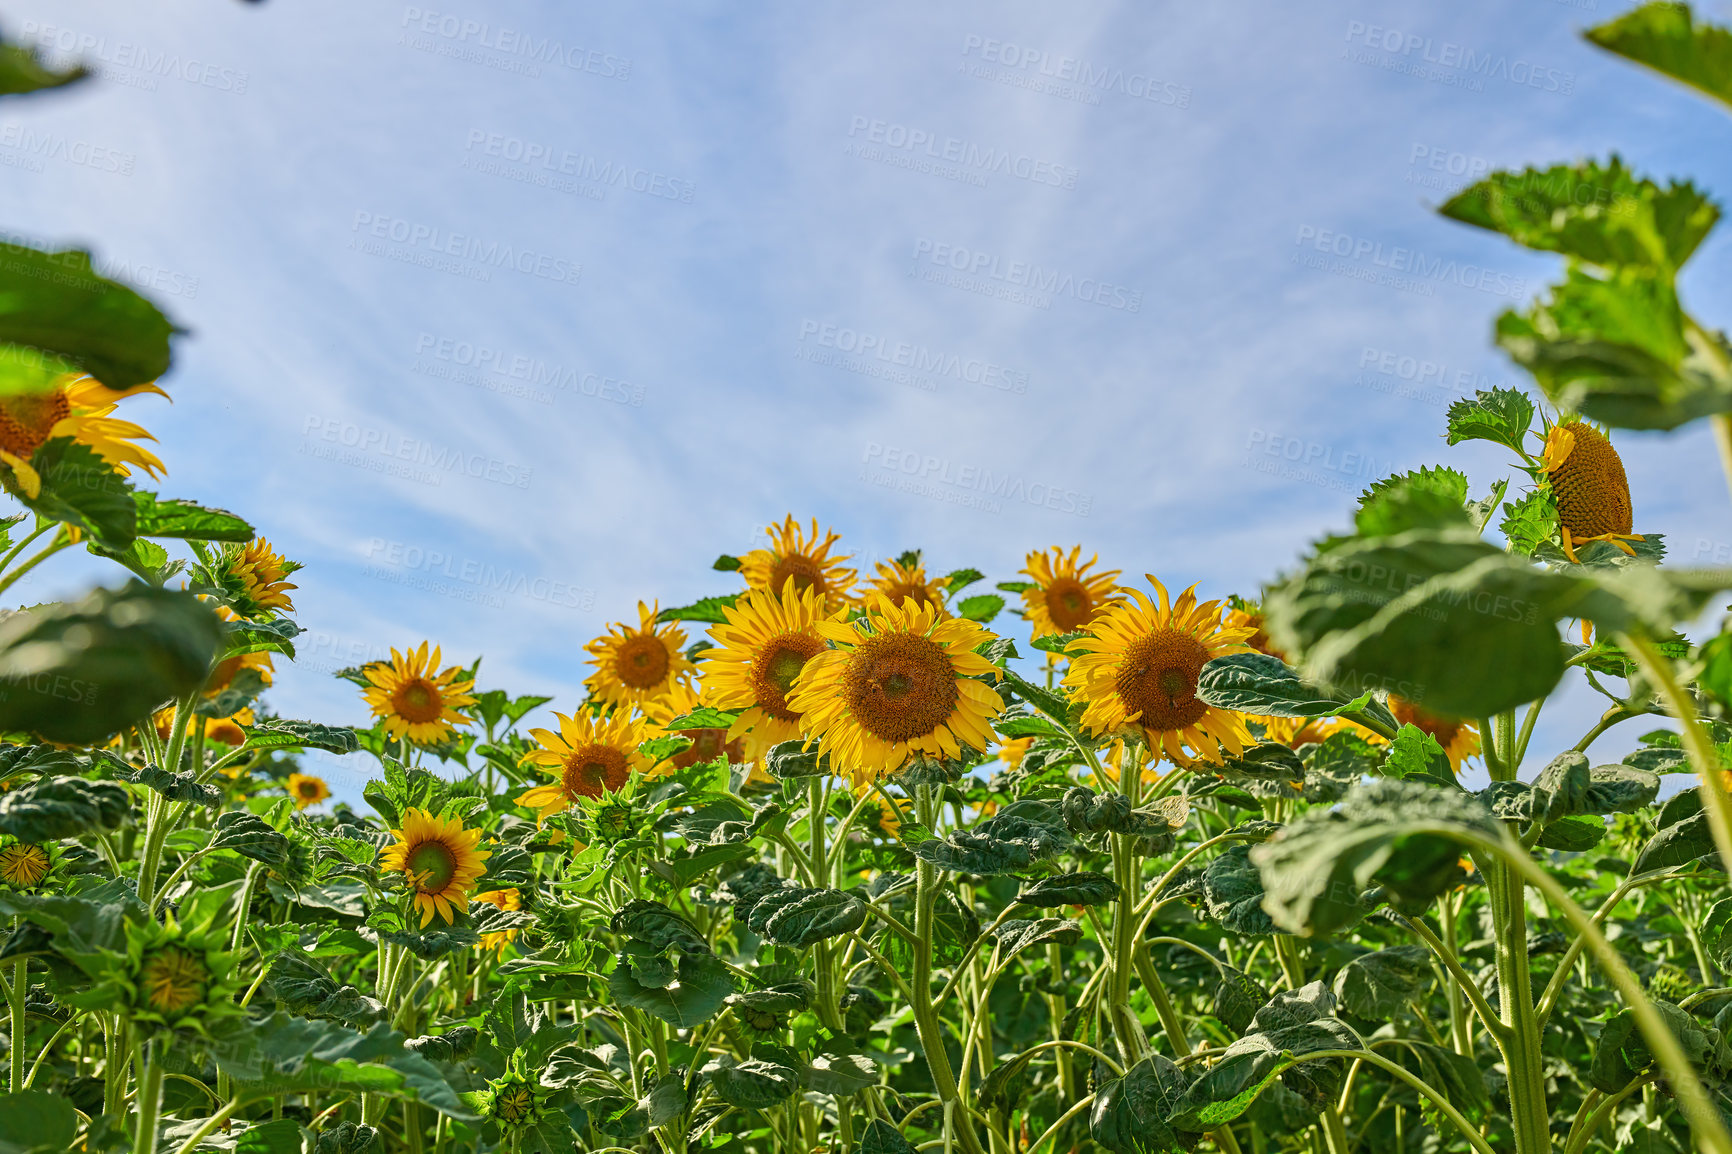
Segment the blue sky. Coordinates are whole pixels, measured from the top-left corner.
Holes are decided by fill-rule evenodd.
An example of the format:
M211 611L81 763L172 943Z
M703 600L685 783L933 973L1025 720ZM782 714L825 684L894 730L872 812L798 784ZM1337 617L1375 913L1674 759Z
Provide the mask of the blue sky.
M302 660L281 667L269 704L286 715L361 722L363 707L332 669L431 637L455 661L486 654L481 684L578 700L584 642L645 599L674 604L734 587L709 561L760 545L763 526L789 512L836 526L860 565L918 546L938 571L969 565L1010 580L1030 549L1079 543L1127 573L1251 596L1318 534L1345 524L1357 492L1382 473L1439 462L1467 470L1478 493L1509 470L1496 449L1441 443L1448 400L1521 375L1489 343L1492 318L1543 288L1558 262L1440 219L1429 208L1480 171L1621 152L1638 170L1732 190L1732 122L1705 102L1586 46L1578 31L1623 9L1608 0L1197 6L1019 0L1004 3L448 4L179 0L149 7L41 0L0 9L5 34L85 56L103 75L78 91L10 103L0 116L4 227L17 237L91 245L101 265L149 290L184 327L168 391L126 407L161 438L168 493L235 508L301 562ZM1732 561L1732 508L1705 430L1620 438L1642 531L1666 533L1675 560ZM1700 250L1684 283L1687 306L1714 324L1732 315L1726 229ZM1567 690L1542 724L1536 751L1572 741L1596 710L1585 693ZM75 587L87 574L72 564L25 586L32 600ZM364 768L321 763L341 792L355 792ZM1615 755L1642 729L1630 724L1595 749Z

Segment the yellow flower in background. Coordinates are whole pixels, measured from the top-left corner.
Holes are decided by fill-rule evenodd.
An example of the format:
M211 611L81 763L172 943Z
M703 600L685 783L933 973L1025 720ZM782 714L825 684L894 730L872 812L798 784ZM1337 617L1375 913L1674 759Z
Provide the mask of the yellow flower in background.
M1296 749L1305 744L1321 744L1327 737L1336 732L1360 732L1359 727L1339 719L1299 718L1251 715L1248 719L1263 725L1265 741L1283 744Z
M196 736L198 724L203 721L205 739L233 747L238 747L246 742L246 735L242 727L255 725L256 718L251 708L245 707L230 715L219 717L203 717L195 716L189 720L188 734ZM159 740L166 741L171 737L176 707L168 706L158 711L152 719Z
M287 592L299 587L286 581L286 577L302 567L276 553L266 539L259 537L239 550L229 563L228 572L240 585L246 599L260 609L284 612L293 611L294 606Z
M1463 762L1481 753L1481 740L1477 725L1469 721L1431 713L1391 693L1387 701L1390 711L1399 722L1413 725L1436 739L1449 758L1453 772L1459 777ZM1374 740L1381 742L1381 738L1373 735Z
M35 887L47 876L52 865L50 854L45 846L26 842L13 842L0 849L0 880L15 888L28 889Z
M830 610L854 603L853 588L857 578L856 571L842 566L849 556L831 557L828 552L841 538L835 531L827 531L820 541L817 519L813 518L809 535L790 513L782 524L767 527L765 531L772 541L771 548L752 551L742 556L740 574L750 588L779 593L790 583L799 591L816 590Z
M1098 562L1098 555L1080 563L1081 546L1074 547L1068 555L1055 545L1049 551L1028 553L1023 573L1032 578L1035 588L1022 591L1025 612L1033 627L1033 638L1085 630L1103 612L1123 601L1115 586L1120 570L1089 573Z
M1252 632L1243 643L1252 650L1285 661L1287 656L1273 645L1264 629L1264 618L1260 608L1253 604L1235 599L1236 603L1229 606L1226 615L1226 625L1235 628L1249 628Z
M654 768L648 757L636 748L646 739L643 722L618 713L599 719L588 713L569 716L555 712L559 733L540 728L529 731L541 747L525 755L521 761L554 774L556 781L529 789L515 799L518 804L539 810L542 818L568 809L582 798L596 798L623 788L633 770L647 774Z
M817 628L822 621L840 621L841 611L827 611L822 594L814 588L800 589L793 583L785 583L779 595L765 590L749 590L724 612L726 623L711 626L707 633L717 647L704 652L704 699L718 708L742 712L726 733L730 739L745 738L745 756L756 763L774 745L800 738L799 713L787 701L797 676L808 661L826 648Z
M817 631L836 646L812 657L798 674L788 703L801 715L801 727L809 741L820 741L834 773L847 776L856 784L894 772L913 754L961 758L963 745L984 751L995 739L989 723L1004 707L996 691L974 677L999 674L995 665L972 651L995 637L972 620L939 618L935 610L908 602L898 608L878 599L859 622L847 623L828 620L818 623Z
M657 608L638 602L639 625L635 628L621 621L610 625L607 633L584 646L597 670L584 683L596 701L628 708L669 696L680 687L690 688L698 669L684 654L686 632L673 623L657 626Z
M942 616L949 616L945 608L944 597L946 586L942 580L928 580L923 564L906 565L898 560L876 563L877 576L870 581L871 588L893 605L900 606L909 599L920 605L933 607Z
M241 671L249 669L256 671L265 686L271 685L275 673L271 653L260 651L228 657L215 665L205 684L204 694L207 698L215 696L228 688ZM242 620L233 610L223 605L211 605L218 617L227 624Z
M666 759L665 764L670 770L684 769L696 764L708 763L725 754L730 764L739 764L746 760L744 740L731 736L729 727L671 730L665 727L677 718L693 712L704 704L699 692L681 685L668 698L644 703L642 710L647 726L655 731L650 736L664 735L684 738L693 743L687 749Z
M297 772L289 775L287 782L288 796L293 799L297 809L304 809L328 799L332 795L326 783L319 777L312 775L305 775Z
M374 715L383 719L388 733L394 738L424 745L437 744L452 738L456 726L472 725L472 719L459 711L475 703L472 680L464 669L454 665L439 671L442 651L426 642L404 655L393 648L391 662L375 662L363 670L370 684L363 694Z
M1031 736L1001 739L997 755L999 761L1005 765L1008 770L1014 771L1019 768L1023 759L1036 739Z
M1594 540L1608 541L1629 556L1636 554L1626 541L1642 541L1644 537L1632 533L1633 513L1628 481L1620 458L1606 434L1587 422L1573 421L1552 426L1548 432L1542 460L1559 512L1563 550L1570 561L1576 561L1575 546Z
M1151 575L1147 578L1159 596L1159 605L1139 590L1128 590L1130 600L1108 611L1092 626L1093 636L1072 643L1075 653L1065 683L1087 704L1081 723L1095 733L1112 734L1139 727L1157 761L1163 756L1175 765L1192 766L1202 762L1220 764L1225 753L1240 754L1251 739L1242 715L1211 707L1196 696L1197 681L1204 664L1215 657L1246 651L1250 627L1224 625L1220 601L1197 603L1193 586L1173 602L1164 586Z
M380 869L404 873L415 887L414 906L421 911L420 927L425 928L437 913L448 925L454 921L453 909L466 910L469 891L485 869L483 862L493 854L478 848L483 831L464 828L460 819L440 819L422 809L406 810L401 830L391 830L397 841L381 850Z
M485 892L475 896L474 901L487 903L503 911L509 912L521 910L521 900L519 891L515 887ZM519 931L515 927L501 931L482 934L478 950L498 950L516 938Z
M10 467L20 489L32 499L40 494L41 479L29 461L37 449L51 438L67 437L86 445L122 476L130 475L130 466L138 466L155 478L166 472L162 461L135 441L156 439L141 426L111 417L120 400L144 392L168 395L152 383L115 391L89 376L68 372L49 391L0 397L0 461Z

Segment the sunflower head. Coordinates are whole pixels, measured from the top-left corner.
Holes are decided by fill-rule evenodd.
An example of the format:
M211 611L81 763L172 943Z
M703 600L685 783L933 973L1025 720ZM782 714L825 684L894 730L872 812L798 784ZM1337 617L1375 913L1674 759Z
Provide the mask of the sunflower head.
M195 930L183 926L170 917L165 923L126 924L126 957L112 959L102 980L92 993L128 1015L146 1033L163 1030L204 1033L213 1020L242 1012L234 998L240 986L233 978L235 955L222 949L224 936L207 926Z
M1085 562L1080 561L1081 546L1073 547L1068 555L1055 545L1047 552L1030 552L1022 572L1032 579L1034 587L1023 591L1024 612L1031 622L1035 638L1086 630L1099 615L1122 601L1115 584L1120 571L1089 572L1099 562L1096 556Z
M1609 540L1628 553L1634 553L1618 539L1642 539L1632 536L1633 512L1629 486L1621 459L1604 432L1587 422L1576 420L1550 426L1541 463L1557 506L1566 555L1574 559L1573 544L1589 540Z
M483 1116L508 1132L528 1129L536 1125L548 1112L549 1093L514 1064L502 1077L488 1082Z
M41 478L31 461L37 450L50 439L65 437L87 446L121 476L130 475L130 466L138 466L156 478L166 471L161 461L136 441L155 439L142 427L110 416L122 399L144 391L166 396L154 383L113 391L91 377L72 371L58 377L46 391L0 396L0 463L7 467L9 481L27 496L35 499L41 492Z
M225 545L212 571L212 576L220 583L239 616L248 620L265 619L294 608L289 592L298 587L285 579L303 566L279 555L265 538L258 538L247 544L232 543Z
M46 879L54 864L53 843L33 843L7 838L0 845L0 883L17 890L34 890Z
M1448 756L1454 773L1459 776L1464 760L1480 754L1480 736L1477 726L1471 721L1435 714L1393 694L1389 694L1387 703L1391 713L1402 724L1411 724L1436 740Z
M607 633L585 646L597 671L584 682L594 699L607 705L630 708L669 697L682 689L689 689L696 676L696 667L683 653L687 634L675 624L657 625L657 608L638 602L639 624L635 627L623 622L612 624Z
M813 518L809 534L790 514L781 524L768 526L765 531L771 541L770 547L749 552L741 557L740 573L749 588L779 593L790 584L798 591L814 590L831 610L854 603L853 587L857 579L856 571L842 566L849 556L830 557L830 550L841 538L833 531L825 531L821 539L817 519Z
M473 720L460 711L476 703L471 673L457 665L440 669L441 650L424 641L419 647L402 654L393 648L391 662L374 662L363 671L369 684L363 694L374 715L382 719L389 736L418 745L436 745L452 739L456 727L472 725Z
M482 833L480 829L465 829L460 818L440 818L424 810L412 808L404 812L402 829L390 831L397 840L381 850L380 869L403 874L411 887L414 907L421 912L420 924L424 929L437 913L448 925L454 922L454 911L466 911L469 892L486 868L483 863L492 853L478 848Z
M1221 602L1198 603L1191 588L1174 601L1158 580L1149 576L1158 604L1139 590L1130 590L1130 600L1108 611L1092 625L1092 636L1071 643L1074 656L1065 682L1087 705L1081 723L1095 733L1141 735L1157 763L1163 757L1176 765L1219 764L1227 753L1239 755L1251 738L1241 715L1210 706L1195 694L1202 667L1215 657L1246 651L1251 628L1224 624Z
M1254 651L1286 661L1286 654L1275 647L1265 631L1263 614L1260 607L1237 596L1228 598L1228 607L1225 624L1234 628L1249 628L1254 631L1245 640L1244 644Z
M333 795L324 780L316 776L303 774L296 772L289 775L286 785L288 795L294 802L297 809L304 809L322 802Z
M554 781L531 789L515 798L518 803L538 810L542 818L566 810L585 799L596 799L622 790L634 772L649 773L654 767L649 758L637 750L646 737L643 723L619 711L601 718L587 711L570 716L555 712L560 730L533 729L529 732L539 745L522 758L523 764L535 766L552 775Z
M802 590L787 582L779 593L753 589L741 594L733 606L723 609L725 621L708 629L715 646L704 653L704 700L711 705L740 714L727 732L729 739L744 738L744 758L758 764L771 747L800 737L799 714L788 698L804 665L827 647L817 628L822 621L840 622L845 609L827 610L823 595L814 588Z
M907 601L898 607L876 598L863 617L852 623L821 621L817 630L835 646L812 657L800 671L788 702L799 715L808 743L820 741L835 772L849 776L857 785L897 771L912 755L961 759L965 748L983 752L994 739L989 722L1004 708L998 694L979 677L998 677L999 669L974 650L995 638L974 621L940 618L934 609Z
M949 616L944 600L946 586L943 580L929 580L917 551L894 560L876 563L876 576L869 582L872 591L894 605L900 605L909 600L933 608L942 616Z

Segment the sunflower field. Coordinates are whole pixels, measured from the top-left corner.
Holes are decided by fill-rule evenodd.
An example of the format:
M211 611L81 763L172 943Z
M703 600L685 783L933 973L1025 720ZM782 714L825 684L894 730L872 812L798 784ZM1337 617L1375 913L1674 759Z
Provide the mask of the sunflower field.
M1615 157L1491 175L1448 200L1444 215L1563 259L1562 277L1537 301L1499 317L1494 338L1536 386L1481 392L1449 408L1446 442L1488 441L1507 453L1507 475L1473 481L1448 463L1386 478L1256 598L1178 590L1072 547L1034 548L1016 575L930 569L919 550L856 568L839 534L791 515L713 566L714 595L678 608L647 600L587 646L587 696L564 702L487 683L479 658L420 640L347 671L363 726L281 718L264 704L278 664L295 658L297 569L238 514L149 490L166 472L136 417L162 391L178 329L151 301L93 272L88 253L0 246L0 482L19 509L0 526L0 591L68 549L119 568L82 599L23 607L0 619L0 975L7 1080L0 1098L0 1152L687 1154L1389 1152L1732 1151L1732 629L1698 625L1732 591L1732 570L1671 567L1635 511L1613 433L1710 424L1732 475L1732 343L1683 308L1676 278L1720 213L1698 188L1640 177ZM1650 3L1588 33L1590 42L1732 107L1732 35L1677 4ZM1546 702L1563 687L1604 697L1603 714L1568 748L1529 749ZM0 92L13 101L84 79L0 44ZM302 759L308 750L357 756L378 767L360 795L338 800ZM1640 743L1619 762L1596 764L1595 741L1620 725Z

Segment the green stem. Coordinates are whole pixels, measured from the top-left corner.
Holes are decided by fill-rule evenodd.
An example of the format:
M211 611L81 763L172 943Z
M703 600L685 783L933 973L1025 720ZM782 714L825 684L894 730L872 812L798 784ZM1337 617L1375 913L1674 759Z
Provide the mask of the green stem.
M66 536L57 536L55 540L34 555L17 568L0 579L0 592L3 592L38 565L54 554L70 546L73 542Z
M156 1154L157 1147L163 1078L163 1070L156 1057L156 1042L148 1038L139 1045L141 1069L136 1096L137 1118L133 1149L133 1154Z
M226 1122L241 1106L240 1098L236 1097L228 1101L177 1149L176 1154L191 1154L201 1142Z
M28 957L19 957L11 968L10 980L6 990L10 1017L10 1074L9 1085L12 1092L18 1092L24 1089L24 1061L26 1046L26 998L28 990Z
M1537 1154L1550 1148L1549 1111L1545 1091L1545 1079L1528 957L1525 888L1522 878L1509 866L1500 862L1491 864L1487 879L1492 912L1495 959L1503 1030L1499 1034L1507 1071L1512 1123L1517 1154Z
M50 521L41 521L36 529L20 541L0 559L0 573L4 571L28 545L39 539L42 535L57 527L59 523Z
M1305 1061L1333 1058L1351 1058L1375 1065L1431 1100L1440 1112L1451 1121L1479 1154L1497 1154L1476 1128L1452 1105L1444 1094L1397 1063L1368 1050L1343 1050L1310 1051L1286 1063L1283 1069Z

